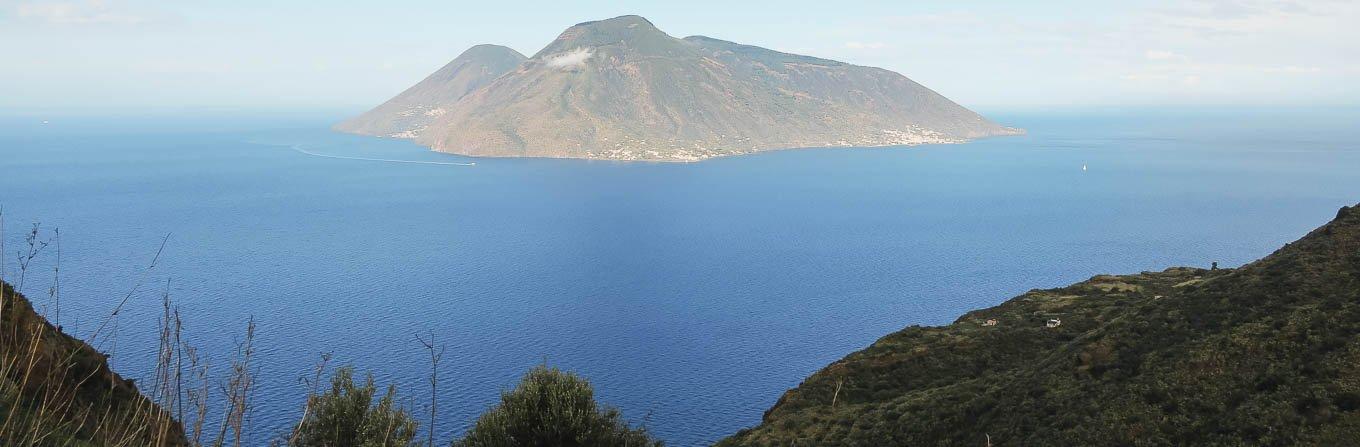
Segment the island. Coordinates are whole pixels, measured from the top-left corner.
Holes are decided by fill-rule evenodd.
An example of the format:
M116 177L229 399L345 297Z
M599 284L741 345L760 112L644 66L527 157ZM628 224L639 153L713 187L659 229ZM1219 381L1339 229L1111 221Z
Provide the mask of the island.
M821 147L869 147L960 143L979 138L1024 133L1019 129L1002 126L893 71L792 54L700 36L672 38L638 15L573 25L534 56L526 58L512 49L493 45L477 45L416 85L370 111L334 126L342 132L411 140L440 152L481 157L538 157L683 162L781 149Z

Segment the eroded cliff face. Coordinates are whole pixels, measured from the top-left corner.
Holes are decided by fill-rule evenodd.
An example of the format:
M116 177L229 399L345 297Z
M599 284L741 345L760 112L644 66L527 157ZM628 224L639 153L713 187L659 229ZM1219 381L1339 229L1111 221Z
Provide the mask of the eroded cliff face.
M541 51L509 71L441 109L430 123L401 134L439 151L476 156L521 156L666 161L688 161L786 148L872 146L957 143L980 137L1017 134L1022 131L997 125L901 75L886 70L785 53L698 36L680 39L667 35L639 16L625 16L572 26Z
M970 312L946 327L908 327L824 368L787 393L764 416L762 423L719 443L726 446L747 445L1014 445L1346 445L1360 438L1360 336L1360 208L1342 208L1336 219L1263 259L1236 269L1177 268L1131 275L1102 275L1064 288L1031 291L993 308Z

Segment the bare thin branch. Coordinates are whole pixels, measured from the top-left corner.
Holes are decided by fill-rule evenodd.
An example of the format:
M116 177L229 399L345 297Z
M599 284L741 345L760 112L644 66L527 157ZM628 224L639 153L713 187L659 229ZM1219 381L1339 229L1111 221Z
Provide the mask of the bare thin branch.
M86 341L91 342L96 341L101 332L112 319L117 316L127 302L145 282L150 273L156 266L170 236L168 233L164 238L157 251L149 264L133 287Z

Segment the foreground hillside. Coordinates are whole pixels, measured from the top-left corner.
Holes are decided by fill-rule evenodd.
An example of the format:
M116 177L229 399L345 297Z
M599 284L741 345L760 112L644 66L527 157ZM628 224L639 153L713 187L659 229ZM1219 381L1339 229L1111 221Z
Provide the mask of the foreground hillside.
M436 439L434 424L424 429L412 410L412 398L398 396L396 387L389 385L383 394L371 374L357 381L352 366L326 369L327 354L318 366L299 421L288 422L291 433L245 435L256 368L251 363L253 323L230 366L231 375L221 380L209 379L206 367L199 369L194 348L180 343L178 330L163 327L157 382L150 387L154 402L108 367L107 357L85 342L66 335L44 318L25 297L0 281L0 403L0 446L164 446L168 447L266 445L249 439L270 439L267 445L303 447L414 447L442 445L465 447L550 446L662 447L644 427L633 427L616 408L597 402L590 382L574 374L544 365L531 369L514 389L502 391L500 403L487 409L462 436L448 443ZM224 408L222 424L205 424L204 414L214 408ZM320 387L321 375L330 372L330 387ZM182 353L190 355L188 369L184 368Z
M835 146L881 146L960 142L981 137L1016 134L1021 131L998 125L901 75L887 70L786 53L699 36L677 38L664 33L643 17L624 16L572 26L532 57L518 61L513 50L502 48L473 65L456 62L385 104L336 128L347 132L408 138L439 151L475 156L587 158L625 160L684 161L778 149Z
M77 445L174 446L186 444L182 426L140 393L132 381L124 379L110 369L104 355L82 341L66 335L46 321L23 296L15 293L8 283L0 286L0 388L0 445L9 446L31 445Z
M1102 275L1065 288L1032 291L992 308L970 312L946 327L908 327L821 370L782 397L759 424L720 442L720 446L923 445L1352 445L1360 436L1360 281L1360 207L1341 208L1336 219L1259 261L1234 269L1175 268L1132 275ZM23 296L4 284L0 312L0 445L222 445L228 427L222 424L214 443L185 438L181 425L108 368L104 354L48 324ZM629 425L616 409L597 403L585 379L543 366L532 370L454 444L467 446L660 445L643 429ZM278 442L298 446L370 445L407 446L420 444L420 424L393 387L381 396L372 378L355 383L351 367L336 368L329 390L312 390L293 431ZM233 374L205 407L223 405L247 415L247 399L231 399L233 383L251 383L249 361L233 362ZM177 364L174 357L162 357L167 368ZM165 394L162 401L178 400L178 394Z
M1341 209L1335 220L1265 258L1237 269L1211 270L1184 268L1122 276L1103 275L1065 288L1031 291L993 308L971 312L946 327L909 327L822 369L783 396L756 427L739 432L719 445L1097 445L1353 445L1360 436L1360 299L1360 206Z

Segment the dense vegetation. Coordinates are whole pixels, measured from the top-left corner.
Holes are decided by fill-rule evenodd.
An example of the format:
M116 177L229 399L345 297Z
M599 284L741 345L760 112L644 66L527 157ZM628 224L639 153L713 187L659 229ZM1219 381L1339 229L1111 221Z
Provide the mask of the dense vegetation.
M509 447L528 446L601 447L660 447L661 443L652 439L644 429L628 427L616 409L596 404L590 383L578 376L541 365L528 372L515 389L502 393L500 404L484 413L464 436L451 444L456 447ZM384 396L375 403L376 387L370 375L361 386L354 383L352 368L343 367L334 371L329 391L312 395L296 432L286 444L304 447L401 447L427 445L425 441L417 439L418 422L397 401L395 388L389 386Z
M644 429L632 429L623 421L619 412L612 408L602 408L595 402L591 385L576 375L541 366L530 371L522 380L516 389L503 393L500 404L482 415L462 440L454 443L454 447L502 447L535 446L592 447L641 447L662 446L660 442L653 440Z
M323 394L314 394L310 397L302 419L289 443L301 447L401 447L418 445L415 441L418 424L404 408L396 403L396 388L390 385L377 403L372 402L377 388L371 375L367 376L363 385L355 385L352 367L342 367L335 371L331 380L331 388Z
M784 395L765 415L761 424L722 441L721 445L1113 445L1353 445L1360 436L1360 286L1360 208L1343 208L1332 222L1263 259L1237 269L1209 270L1180 268L1122 276L1099 276L1065 288L1031 291L994 308L970 312L946 327L909 327L824 368ZM1048 327L1049 320L1060 320L1058 327Z

